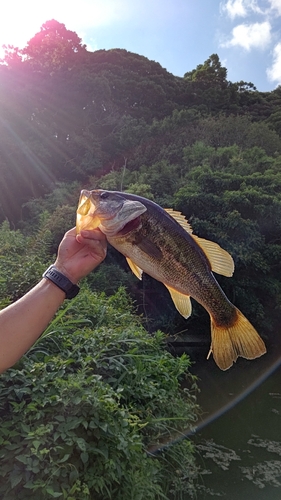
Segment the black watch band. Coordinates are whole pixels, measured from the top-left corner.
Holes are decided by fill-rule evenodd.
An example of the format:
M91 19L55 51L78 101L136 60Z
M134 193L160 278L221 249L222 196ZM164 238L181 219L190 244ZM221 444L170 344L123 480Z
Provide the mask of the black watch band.
M80 289L78 285L72 283L65 275L58 271L54 265L52 265L41 275L45 278L49 279L51 281L62 290L64 291L66 295L66 299L71 299L75 297L79 292Z

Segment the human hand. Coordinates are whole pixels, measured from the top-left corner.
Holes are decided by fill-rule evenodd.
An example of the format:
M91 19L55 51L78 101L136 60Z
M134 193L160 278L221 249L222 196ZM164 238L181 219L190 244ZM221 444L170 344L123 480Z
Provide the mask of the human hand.
M56 268L72 281L75 284L82 278L88 274L103 261L106 256L107 244L104 234L98 229L86 231L81 231L81 233L76 236L76 229L74 228L66 232L59 246L57 258L55 262Z

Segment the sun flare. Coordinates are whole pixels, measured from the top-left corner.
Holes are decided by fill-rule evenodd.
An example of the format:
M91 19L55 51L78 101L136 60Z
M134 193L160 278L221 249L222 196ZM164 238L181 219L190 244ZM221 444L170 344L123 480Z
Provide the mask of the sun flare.
M1 13L0 20L0 56L3 54L2 45L12 45L16 47L23 48L30 39L39 31L41 26L47 21L53 19L66 25L67 29L76 31L80 37L83 37L83 31L88 28L93 28L107 25L121 18L128 16L130 9L126 8L127 0L80 0L79 4L70 3L69 0L50 0L45 3L41 3L36 0L16 0L6 4Z
M35 33L39 31L41 24L47 20L45 16L44 7L39 10L38 7L38 2L33 1L22 2L18 1L6 4L5 9L0 18L0 45L2 50L2 45L12 45L21 48L25 46L27 42Z

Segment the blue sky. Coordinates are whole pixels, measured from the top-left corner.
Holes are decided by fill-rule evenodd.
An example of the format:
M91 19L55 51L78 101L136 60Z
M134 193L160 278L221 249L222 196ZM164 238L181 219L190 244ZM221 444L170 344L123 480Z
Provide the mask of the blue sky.
M281 0L78 0L49 0L43 3L36 0L13 0L0 9L0 44L10 44L21 47L38 31L43 23L53 18L65 24L67 28L77 32L89 50L123 48L147 57L158 62L174 75L181 76L203 62L213 53L218 53L222 64L228 71L228 79L234 82L242 80L254 83L259 91L269 91L281 84Z

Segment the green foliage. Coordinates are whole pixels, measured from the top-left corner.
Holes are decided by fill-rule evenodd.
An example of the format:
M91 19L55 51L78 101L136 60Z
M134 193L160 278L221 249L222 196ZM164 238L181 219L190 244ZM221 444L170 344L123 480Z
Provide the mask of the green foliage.
M258 328L268 333L274 329L275 322L280 316L280 303L279 299L281 291L280 277L280 253L281 231L280 219L281 211L280 184L281 180L280 175L275 173L274 169L265 170L267 166L274 167L274 158L267 157L264 152L257 147L242 153L237 158L235 149L231 150L232 157L222 171L216 164L211 168L210 151L205 159L205 166L194 168L187 176L191 181L188 188L181 188L176 195L175 200L176 207L192 216L191 221L196 233L218 242L231 253L235 261L236 267L235 274L230 283L226 280L222 280L225 290L229 290L228 295L235 298L235 302L256 324ZM216 154L219 150L211 151L211 155ZM260 173L256 171L258 164L260 168ZM239 173L235 173L239 168Z
M227 77L227 69L224 67L222 67L217 54L212 54L203 64L199 64L196 69L189 72L184 75L185 80L203 82L207 85L222 87L227 87L226 75Z
M45 256L50 244L51 236L49 231L38 232L34 237L26 237L18 230L11 230L7 221L4 221L0 227L0 307L4 306L20 297L39 281L48 261L48 256Z
M175 444L155 457L146 451L175 438L195 423L198 410L194 399L195 380L189 373L190 362L186 356L175 358L165 351L163 334L159 332L153 337L148 336L131 312L130 302L122 289L108 300L85 289L71 304L65 305L37 345L19 363L17 368L11 369L1 377L0 406L0 443L0 493L3 500L46 498L85 499L144 499L179 498L184 491L191 492L195 471L192 446L189 442ZM181 380L189 380L190 390L181 389Z
M100 265L98 269L87 277L87 282L92 290L102 292L104 292L108 295L114 294L118 288L118 287L122 286L128 288L132 287L135 280L131 272L127 272L123 269L116 263L104 263Z
M149 199L154 200L154 196L152 192L152 188L151 188L150 184L142 183L132 183L134 184L129 184L128 188L125 190L129 193L135 194Z

